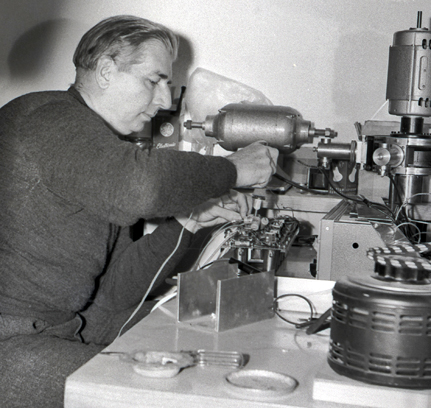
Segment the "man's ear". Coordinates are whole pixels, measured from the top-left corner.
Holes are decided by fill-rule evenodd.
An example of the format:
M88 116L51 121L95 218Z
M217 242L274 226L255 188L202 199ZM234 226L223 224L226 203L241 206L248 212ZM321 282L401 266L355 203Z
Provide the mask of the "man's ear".
M115 68L115 64L112 58L107 56L103 56L99 58L97 63L96 70L95 75L96 73L96 80L100 88L105 89L109 87L113 72Z

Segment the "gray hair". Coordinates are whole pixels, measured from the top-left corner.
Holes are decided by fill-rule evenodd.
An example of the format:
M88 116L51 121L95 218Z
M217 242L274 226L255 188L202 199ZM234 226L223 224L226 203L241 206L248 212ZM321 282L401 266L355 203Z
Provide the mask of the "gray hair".
M175 61L178 53L178 46L179 42L178 38L172 31L160 24L152 22L143 18L126 15L120 15L104 19L84 34L75 51L73 58L73 62L76 68L81 68L89 70L94 70L100 57L104 56L108 56L119 63L120 69L127 70L130 65L143 62L139 60L141 46L151 40L157 40L162 42Z

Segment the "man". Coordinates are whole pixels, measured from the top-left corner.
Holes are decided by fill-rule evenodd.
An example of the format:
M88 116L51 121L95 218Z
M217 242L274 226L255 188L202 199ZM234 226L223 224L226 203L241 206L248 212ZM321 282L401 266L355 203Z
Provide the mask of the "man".
M258 143L224 158L203 156L199 154L164 150L143 151L117 137L139 131L161 109L169 109L171 102L169 85L172 77L172 63L176 57L178 46L177 38L166 28L143 19L130 16L118 16L104 20L85 34L75 52L76 81L68 91L32 93L16 99L0 109L0 359L1 363L0 388L1 407L61 407L65 378L114 339L137 307L158 272L156 286L167 277L184 254L193 235L199 228L245 217L250 205L248 198L231 190L235 187L264 186L275 170L278 151ZM155 231L132 243L127 228L141 218L156 218L167 218ZM145 314L144 307L129 324L133 324Z

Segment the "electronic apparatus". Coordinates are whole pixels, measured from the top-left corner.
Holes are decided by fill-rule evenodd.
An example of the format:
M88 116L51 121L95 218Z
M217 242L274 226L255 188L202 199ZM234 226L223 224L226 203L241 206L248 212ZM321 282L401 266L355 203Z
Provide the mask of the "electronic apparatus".
M356 124L359 139L346 143L334 142L337 132L331 129L316 129L310 121L304 120L301 114L293 108L281 106L268 106L238 103L229 104L221 108L217 115L208 115L203 122L185 121L184 126L189 129L199 128L204 130L205 135L216 138L223 148L233 151L259 140L279 149L282 154L289 154L303 146L314 142L315 138L320 138L313 148L318 163L308 169L308 182L304 190L331 194L344 193L347 200L358 193L359 169L373 172L390 179L388 195L384 201L388 211L380 217L387 223L387 214L392 214L390 222L400 226L401 231L413 242L428 240L427 230L429 222L425 221L430 193L431 169L431 138L428 125L423 119L431 116L431 32L422 26L422 12L418 12L417 27L395 33L389 55L386 96L390 115L400 117L399 129L386 134L378 124L370 132L370 122L364 125ZM370 207L366 198L357 200ZM282 179L286 177L275 174Z
M265 141L269 145L277 148L284 153L290 153L296 150L305 143L312 143L314 137L322 136L330 138L336 137L337 133L331 129L316 129L311 122L303 119L301 114L295 109L284 106L274 106L233 103L227 105L220 109L218 114L207 116L204 122L195 122L188 120L183 125L188 129L196 128L204 130L206 136L216 138L224 149L233 151L257 141Z
M422 28L422 13L418 12L418 18L417 27L394 33L393 44L390 48L389 57L386 95L389 113L401 117L400 130L388 136L375 136L366 138L367 154L365 164L368 168L377 170L381 174L391 174L394 178L391 188L390 197L390 205L393 210L407 199L409 203L418 203L425 202L426 195L422 195L427 189L431 172L431 139L430 134L424 131L424 118L431 117L431 32L426 28Z
M373 248L368 251L368 256L375 262L375 273L371 276L345 277L337 281L333 290L333 301L328 362L332 369L338 373L351 378L378 385L407 388L427 389L431 388L431 350L429 346L431 333L430 323L431 319L431 244L423 244L413 245L403 244L380 248Z
M381 248L373 248L368 251L368 256L374 263L374 275L365 273L354 277L344 277L337 281L334 287L328 362L333 371L348 377L373 384L404 388L431 389L430 319L431 297L431 244L413 244L399 243ZM366 153L365 167L391 177L391 186L388 206L394 211L399 211L406 205L416 205L429 201L423 199L429 196L429 177L431 173L431 135L424 132L424 117L431 117L431 71L428 67L431 62L431 32L421 26L422 13L418 12L417 27L395 33L389 56L387 95L389 113L401 117L400 129L388 136L378 135L365 138ZM427 224L413 222L420 238Z
M389 55L386 95L389 113L400 118L399 128L388 133L377 125L370 132L370 124L356 125L359 139L348 143L335 143L336 132L331 129L315 129L312 123L303 119L300 113L290 107L229 104L220 109L219 114L207 116L204 122L185 122L185 128L202 128L206 135L217 139L224 149L233 151L259 140L279 149L281 153L288 154L320 137L313 150L318 164L310 168L307 186L291 184L310 193L340 194L342 200L319 221L317 277L336 281L333 292L330 348L327 359L331 368L338 373L357 380L385 386L411 388L431 388L431 356L429 347L431 335L431 244L421 243L427 240L431 216L427 215L431 169L431 136L425 118L431 117L431 33L422 26L422 13L418 12L417 27L395 33ZM216 257L231 256L241 262L265 271L276 271L279 263L271 258L276 254L284 257L298 234L299 225L295 218L283 218L280 196L266 203L266 208L254 214L242 224L225 229L218 244ZM357 194L359 168L390 179L388 197L381 203L373 203ZM335 183L335 172L340 174L345 184ZM286 176L278 174L278 178L287 181ZM363 247L369 248L367 257Z
M244 219L244 224L236 228L234 226L226 231L226 238L221 249L229 250L232 249L232 256L241 263L254 267L254 271L276 271L280 265L295 239L299 231L299 222L294 218L287 215L280 215L274 218L270 218L256 214L248 216Z

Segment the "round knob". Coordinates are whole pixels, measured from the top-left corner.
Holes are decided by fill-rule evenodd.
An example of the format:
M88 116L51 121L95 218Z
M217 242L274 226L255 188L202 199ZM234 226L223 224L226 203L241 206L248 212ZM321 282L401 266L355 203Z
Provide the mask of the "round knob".
M375 262L375 273L374 277L381 280L396 281L407 283L419 283L426 284L431 283L431 262L421 254L429 253L431 248L431 244L419 244L417 245L403 244L379 248L372 248L367 251L367 256Z

